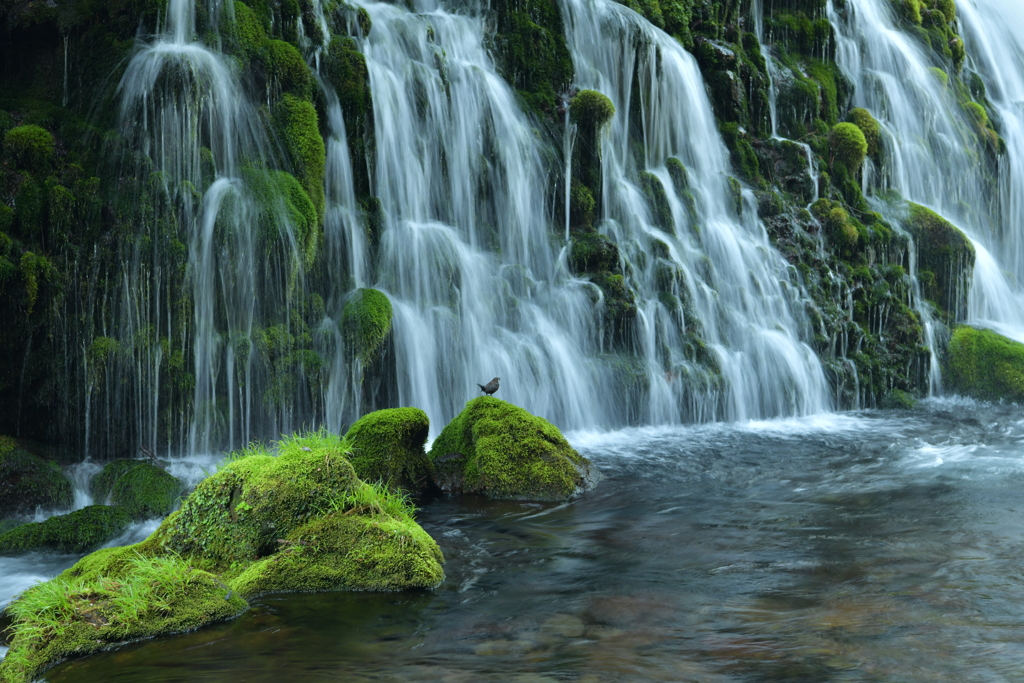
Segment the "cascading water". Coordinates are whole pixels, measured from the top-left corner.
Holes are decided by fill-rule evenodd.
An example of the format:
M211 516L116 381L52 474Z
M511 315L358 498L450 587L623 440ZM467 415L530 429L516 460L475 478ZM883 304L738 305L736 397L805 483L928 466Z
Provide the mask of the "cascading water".
M679 406L691 405L690 419L739 419L815 412L829 408L827 384L815 354L801 339L804 328L800 288L793 286L783 258L772 248L752 206L751 194L728 183L729 166L699 71L692 57L674 40L623 6L606 0L563 0L562 6L579 86L599 91L611 98L617 112L601 149L605 222L600 228L612 235L629 266L630 283L638 295L640 347L652 388L650 412L654 421L678 420ZM716 411L713 384L695 393L693 376L702 371L681 353L685 337L696 331L712 350L723 377L721 411ZM660 183L671 206L671 225L656 225L655 208L645 197L641 177ZM631 130L638 130L644 153L642 158L636 154ZM665 272L671 273L672 286L664 292ZM674 309L665 293L685 303Z
M302 290L303 255L307 249L285 203L281 173L271 170L274 151L263 128L263 120L241 86L234 66L217 50L195 39L196 20L193 0L169 0L164 30L132 57L118 87L123 175L135 178L135 205L128 211L139 232L113 303L118 328L110 330L106 345L86 350L86 362L100 367L88 381L87 432L109 434L98 446L86 442L86 454L146 445L151 451L185 449L193 453L245 444L257 433L279 433L291 427L295 402L291 396L277 404L267 400L267 384L284 383L253 362L257 347L286 334L292 309ZM232 4L209 3L208 35L233 20ZM192 401L176 406L167 400L167 381L177 382L176 390L192 385ZM94 390L105 396L98 415L91 407ZM134 416L127 438L123 433L125 417ZM130 396L119 387L132 386Z
M417 5L414 11L384 3L365 3L374 27L363 42L374 99L376 154L373 193L381 199L385 224L379 248L377 286L392 298L399 404L424 408L437 432L478 390L475 385L502 376L502 397L565 427L619 423L614 398L607 396L595 361L597 333L589 283L570 278L558 260L559 246L552 244L553 213L548 188L550 177L534 130L516 102L514 93L496 72L484 44L484 23L479 17L451 14L431 2Z
M958 10L966 49L986 87L987 101L991 103L1006 150L999 160L997 229L990 242L992 249L979 254L976 268L983 276L974 280L978 293L972 292L970 313L972 320L985 324L1014 339L1024 342L1024 209L1024 69L1024 41L1018 29L1024 16L1021 4L1007 0L960 0ZM999 256L998 264L993 256L997 252Z
M943 70L950 65L931 60L914 38L898 28L892 4L882 0L849 0L840 14L830 2L827 9L837 37L836 62L854 85L854 105L870 109L882 126L886 160L868 188L877 192L893 188L909 200L932 208L961 228L974 243L977 255L968 301L968 322L995 328L1011 337L1024 339L1024 309L1014 270L1009 281L1004 268L1013 267L1016 257L1013 242L1002 244L1000 225L1012 226L1013 174L999 168L1003 190L1001 198L993 179L998 170L986 161L986 147L995 145L954 96ZM988 11L993 14L983 25L977 20L965 21L965 26L972 27L980 55L998 43L980 31L998 31L1014 13L997 2ZM1009 87L1001 93L1014 91L1000 71L985 63L985 72ZM1010 261L1000 265L994 253L1006 254ZM968 4L967 16L976 17L976 4ZM1011 95L1004 101L1007 112L1013 108ZM1014 42L1007 37L1006 49L1012 54Z

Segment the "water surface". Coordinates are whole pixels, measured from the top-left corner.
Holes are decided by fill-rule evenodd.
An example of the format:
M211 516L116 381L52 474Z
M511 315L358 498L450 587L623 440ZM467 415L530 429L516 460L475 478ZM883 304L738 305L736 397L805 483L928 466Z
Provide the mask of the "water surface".
M948 400L928 403L912 413L873 412L755 423L569 435L575 446L598 464L606 478L595 491L565 505L491 502L475 498L443 499L425 506L418 519L445 551L447 580L432 593L267 595L239 619L188 634L144 642L57 667L45 678L57 682L289 681L1003 681L1024 679L1024 583L1019 562L1024 546L1024 412L1017 408Z

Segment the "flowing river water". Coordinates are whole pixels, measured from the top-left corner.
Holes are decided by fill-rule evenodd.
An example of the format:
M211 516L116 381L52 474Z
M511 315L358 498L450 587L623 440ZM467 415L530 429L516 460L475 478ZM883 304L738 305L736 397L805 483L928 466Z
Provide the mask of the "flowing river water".
M567 504L491 502L471 497L443 498L424 504L417 519L440 544L447 558L445 582L430 592L265 595L238 619L187 634L146 641L59 666L44 676L50 683L210 681L523 681L1003 681L1024 679L1024 581L1019 560L1024 547L1024 412L1020 408L946 399L924 401L915 411L846 413L775 421L569 434L570 441L606 476L596 489ZM7 596L71 563L73 556L39 556L0 560L0 593Z

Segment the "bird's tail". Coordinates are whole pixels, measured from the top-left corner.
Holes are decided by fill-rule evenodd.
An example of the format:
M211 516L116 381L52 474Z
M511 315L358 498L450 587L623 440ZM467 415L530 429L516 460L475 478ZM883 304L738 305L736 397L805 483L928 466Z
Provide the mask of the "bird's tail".
M484 385L482 385L478 384L478 386L482 391L486 391L486 389Z

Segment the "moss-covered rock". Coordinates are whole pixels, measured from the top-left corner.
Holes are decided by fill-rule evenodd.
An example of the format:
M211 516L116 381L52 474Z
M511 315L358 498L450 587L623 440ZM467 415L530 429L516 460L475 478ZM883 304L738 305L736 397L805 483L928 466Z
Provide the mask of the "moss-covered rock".
M842 166L851 173L856 173L860 168L869 149L868 143L864 132L854 123L842 122L835 125L829 135L829 145L833 164Z
M354 351L355 355L365 363L374 360L382 349L384 343L391 331L392 317L392 305L387 296L378 290L365 288L357 290L350 295L343 309L341 324L343 336Z
M281 137L292 161L296 174L317 210L318 222L322 222L324 210L324 177L326 161L326 148L320 134L317 111L311 102L285 92L275 108L275 117Z
M593 90L580 90L570 101L570 116L573 122L590 129L599 129L609 122L615 113L615 107L611 100L603 94Z
M862 108L853 108L849 114L849 121L858 127L863 134L867 145L867 155L873 159L879 159L881 130L880 125L870 112Z
M124 510L134 519L164 517L173 511L184 489L185 484L148 460L112 460L91 482L94 498L99 501L108 502Z
M941 314L949 323L966 318L967 295L972 277L975 260L975 248L966 235L943 217L928 208L908 202L908 218L903 224L914 239L918 254L918 276L921 283L923 296L937 306Z
M1007 400L1017 402L1024 401L1024 344L1009 339L990 330L961 326L954 331L948 346L948 377L955 392L985 400Z
M13 636L7 656L0 664L0 683L26 683L54 664L67 658L87 655L132 640L185 631L237 615L248 606L243 599L215 576L190 566L187 561L177 557L148 557L128 549L119 548L117 553L103 551L87 558L54 580L30 588L9 606L7 612L13 619ZM113 556L120 560L120 566L105 565L99 560ZM93 572L81 572L82 563L87 563Z
M53 462L45 460L22 448L14 438L0 435L0 517L34 512L37 507L52 508L69 507L73 499L72 486L60 466Z
M452 492L481 493L494 499L565 500L591 486L591 467L589 461L574 450L555 427L543 418L533 416L522 408L493 397L480 397L469 401L463 411L446 427L432 445L430 457L434 464L437 481L442 490Z
M24 524L0 536L0 553L6 554L46 548L68 553L81 553L91 550L121 534L133 519L125 509L104 505L92 505L65 515L54 516L42 522Z
M53 135L42 127L35 125L23 125L9 129L4 136L4 154L15 163L17 167L38 171L45 171L49 165L54 153L55 145Z
M358 477L367 481L381 482L389 487L412 491L422 490L429 485L431 468L424 447L429 431L429 418L421 409L408 407L381 410L370 413L353 424L345 436L351 447L350 460Z

